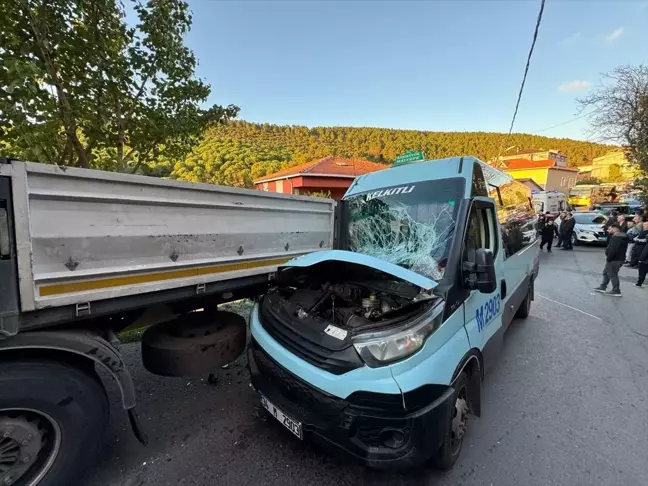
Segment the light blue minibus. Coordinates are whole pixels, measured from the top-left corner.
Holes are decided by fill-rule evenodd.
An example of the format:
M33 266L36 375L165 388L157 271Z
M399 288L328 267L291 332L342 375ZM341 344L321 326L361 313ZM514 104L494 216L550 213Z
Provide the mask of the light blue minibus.
M529 188L473 157L457 157L440 160L411 163L358 177L345 195L337 223L338 249L311 253L290 262L281 268L271 289L256 305L251 315L251 344L247 350L251 379L264 407L299 439L309 439L353 455L372 467L413 466L431 458L439 468L450 468L459 456L470 415L480 416L483 373L502 344L503 333L515 317L527 317L532 303L539 256L535 216Z

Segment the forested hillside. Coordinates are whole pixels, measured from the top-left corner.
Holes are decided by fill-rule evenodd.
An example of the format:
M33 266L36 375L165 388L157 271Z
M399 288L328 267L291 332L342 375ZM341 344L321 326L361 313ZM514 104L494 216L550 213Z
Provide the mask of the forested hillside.
M224 126L217 126L207 130L202 141L184 161L175 163L171 176L182 180L239 186L251 186L254 179L287 167L330 155L366 158L373 161L390 164L396 156L408 150L419 149L424 151L426 158L434 159L457 155L474 155L485 161L497 156L504 135L499 133L475 132L431 132L373 128L284 126L236 121ZM513 134L506 142L506 148L513 146L523 149L556 149L568 155L571 167L581 165L608 151L610 146L568 139L551 138L525 134Z

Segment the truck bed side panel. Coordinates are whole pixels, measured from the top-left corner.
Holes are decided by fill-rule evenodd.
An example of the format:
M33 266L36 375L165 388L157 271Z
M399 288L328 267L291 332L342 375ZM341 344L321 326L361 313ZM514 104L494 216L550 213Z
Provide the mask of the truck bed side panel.
M27 227L30 232L19 240L19 269L21 280L21 305L23 311L99 300L225 280L274 271L278 265L295 256L333 246L333 213L335 202L331 200L280 195L258 191L150 178L146 177L26 163L13 162L12 171L19 184L21 167L26 175L23 198L28 200Z

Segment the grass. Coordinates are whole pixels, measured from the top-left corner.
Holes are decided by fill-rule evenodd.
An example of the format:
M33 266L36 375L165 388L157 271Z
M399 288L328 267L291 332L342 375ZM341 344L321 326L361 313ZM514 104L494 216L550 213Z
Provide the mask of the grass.
M146 326L138 328L132 329L128 329L117 333L117 336L122 343L131 343L140 341L143 333L146 329Z
M249 316L254 303L253 301L246 299L235 301L220 305L218 310L238 313L247 320ZM117 336L122 343L128 343L139 342L147 326L137 328L127 329L118 333Z

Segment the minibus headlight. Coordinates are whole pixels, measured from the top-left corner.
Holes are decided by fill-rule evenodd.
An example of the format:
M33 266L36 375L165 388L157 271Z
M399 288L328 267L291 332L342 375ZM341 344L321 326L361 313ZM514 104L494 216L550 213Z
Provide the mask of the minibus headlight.
M353 343L355 348L365 363L371 367L383 366L405 358L420 350L430 335L441 325L443 316L444 302L440 301L432 309L413 321L408 323L406 329L395 331L395 330L361 334L354 338Z

